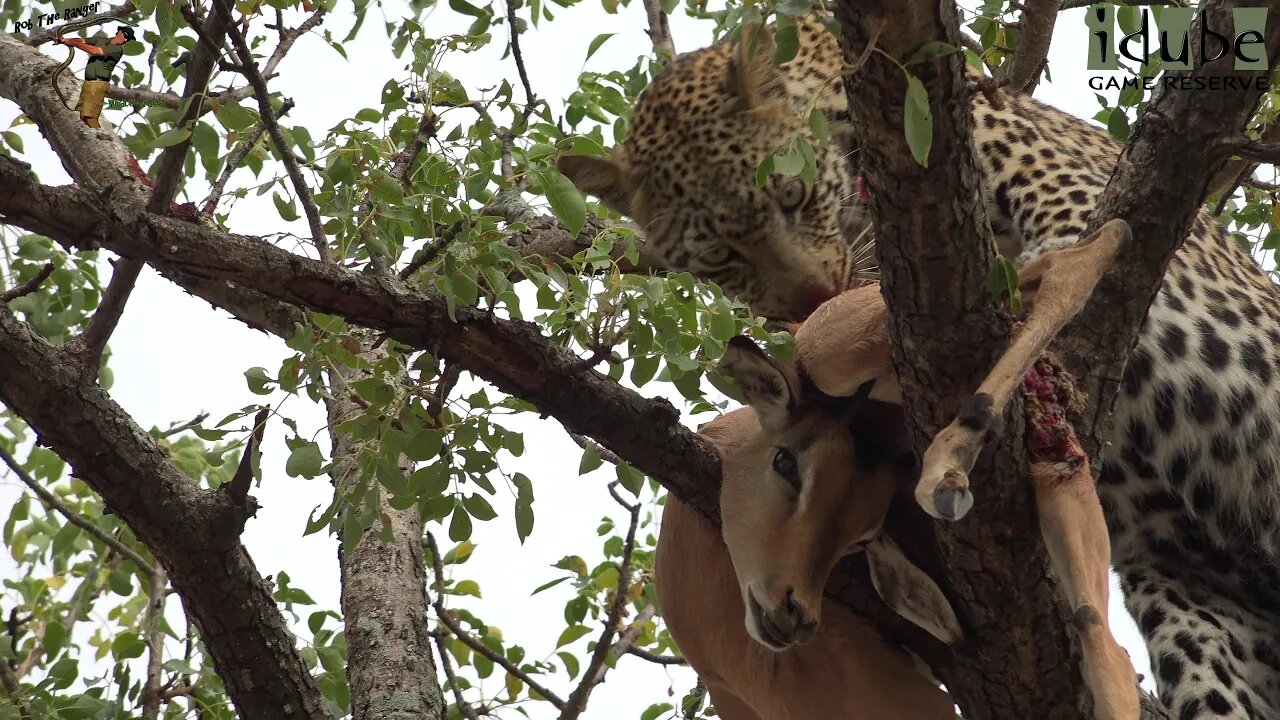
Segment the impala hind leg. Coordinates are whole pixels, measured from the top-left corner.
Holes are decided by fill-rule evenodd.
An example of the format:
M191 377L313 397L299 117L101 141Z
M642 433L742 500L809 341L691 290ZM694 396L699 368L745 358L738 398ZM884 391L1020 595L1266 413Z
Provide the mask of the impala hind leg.
M1025 375L1063 326L1083 308L1102 274L1112 265L1121 246L1131 238L1131 230L1123 220L1111 220L1093 238L1073 247L1046 253L1020 271L1020 286L1029 296L1030 312L1008 348L953 422L937 434L922 458L922 473L914 494L921 507L932 516L947 520L959 520L973 505L968 476L984 443L986 433L993 419L1002 415L1011 396Z
M1098 720L1137 720L1140 710L1135 671L1126 652L1113 637L1106 621L1109 592L1110 543L1107 529L1086 456L1080 449L1081 462L1035 462L1031 468L1041 532L1052 564L1059 577L1073 610L1073 624L1080 638L1083 654L1082 675L1094 698L1094 717Z

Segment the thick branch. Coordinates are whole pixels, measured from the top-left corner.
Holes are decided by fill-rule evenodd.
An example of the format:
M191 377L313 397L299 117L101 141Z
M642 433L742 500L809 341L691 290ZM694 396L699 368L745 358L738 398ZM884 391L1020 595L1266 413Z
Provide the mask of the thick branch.
M845 0L837 4L846 60L852 63L879 28L878 52L846 82L854 126L860 128L861 171L869 182L878 238L876 245L895 367L901 379L908 420L919 452L936 431L947 425L1007 344L1010 328L985 286L994 253L982 198L981 179L972 156L970 98L962 76L963 58L955 54L916 64L909 68L926 86L932 111L933 140L927 169L914 160L903 133L902 116L907 83L898 64L927 42L941 40L957 46L961 42L954 6L925 0L865 2ZM953 663L934 667L967 716L973 720L1080 717L1079 655L1067 633L1066 613L1051 579L1023 477L1021 410L1013 414L1000 441L1000 452L987 455L973 474L986 482L976 488L976 507L964 523L942 524L917 519L907 536L919 540L917 563L939 569L967 632L968 643L954 654ZM893 192L905 185L912 193Z
M320 697L271 594L238 538L249 509L231 502L227 493L201 489L170 460L163 449L100 388L82 383L77 363L60 353L13 316L7 308L0 305L0 401L27 421L43 442L69 462L74 473L102 496L104 503L123 519L169 573L220 673L228 693L241 716L247 720L289 718L312 720L326 717Z
M1088 398L1086 416L1092 421L1077 428L1086 449L1094 458L1111 430L1110 413L1129 351L1135 346L1138 330L1161 283L1169 263L1183 243L1212 182L1236 147L1263 94L1252 81L1267 72L1235 71L1232 55L1174 75L1205 78L1232 78L1247 90L1214 93L1214 102L1207 103L1195 93L1175 89L1157 93L1140 118L1105 190L1098 200L1087 233L1091 233L1114 217L1127 221L1138 241L1124 246L1114 267L1100 280L1092 300L1063 333L1056 347ZM1230 27L1233 11L1225 1L1205 3L1190 32L1196 37L1206 16L1213 27ZM1265 39L1268 58L1280 58L1280 23L1267 23ZM1161 201L1155 204L1142 188L1161 187ZM1270 18L1280 14L1280 1L1265 2ZM1271 281L1260 272L1249 280L1270 286ZM1198 45L1192 43L1193 65L1198 64Z
M1042 76L1047 59L1059 9L1059 0L1024 0L1017 43L1008 77L1009 85L1014 91L1029 95L1033 94Z

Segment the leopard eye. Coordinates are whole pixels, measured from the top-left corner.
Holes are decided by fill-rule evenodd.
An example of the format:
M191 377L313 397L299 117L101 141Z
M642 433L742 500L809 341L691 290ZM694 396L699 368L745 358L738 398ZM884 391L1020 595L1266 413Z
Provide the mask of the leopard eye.
M730 259L731 255L730 249L722 245L711 245L700 251L700 258L705 264L713 266L719 266L723 265Z
M806 202L808 195L808 189L803 181L795 177L787 177L781 179L775 184L773 194L781 209L785 212L792 213L799 209Z

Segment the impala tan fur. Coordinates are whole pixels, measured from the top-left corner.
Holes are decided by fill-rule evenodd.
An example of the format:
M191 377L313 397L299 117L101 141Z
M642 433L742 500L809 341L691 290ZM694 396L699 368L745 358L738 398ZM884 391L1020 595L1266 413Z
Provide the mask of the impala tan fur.
M981 409L980 417L958 418L936 436L924 455L922 475L915 493L922 506L937 516L939 508L967 510L968 505L956 497L969 497L968 478L992 419L1001 416L1017 385L1059 330L1082 308L1103 272L1112 264L1121 246L1131 238L1128 226L1121 221L1111 221L1091 240L1074 247L1047 253L1020 272L1020 283L1029 312L1010 345L967 406ZM1110 632L1102 614L1109 606L1110 545L1106 525L1086 458L1078 464L1037 462L1031 468L1042 534L1053 565L1063 583L1084 652L1083 675L1093 694L1097 720L1133 720L1138 717L1139 704L1131 661ZM831 396L848 396L867 381L876 380L877 393L888 398L901 396L889 358L889 346L885 331L885 308L878 286L871 285L848 291L825 304L796 330L796 362L819 390Z
M857 540L877 533L895 483L891 467L853 474L854 451L848 432L828 417L808 416L782 442L807 441L795 458L802 473L832 477L823 492L839 493L840 497L824 497L821 502L839 504L821 533L805 526L802 519L770 510L789 506L785 481L760 471L774 453L775 435L762 428L754 411L745 407L718 418L699 431L719 448L724 461L723 519L733 555L710 523L673 496L668 496L657 547L656 584L664 618L682 653L706 684L719 717L728 720L951 720L954 716L951 698L915 669L909 656L884 644L877 630L838 605L823 612L822 590L834 561Z

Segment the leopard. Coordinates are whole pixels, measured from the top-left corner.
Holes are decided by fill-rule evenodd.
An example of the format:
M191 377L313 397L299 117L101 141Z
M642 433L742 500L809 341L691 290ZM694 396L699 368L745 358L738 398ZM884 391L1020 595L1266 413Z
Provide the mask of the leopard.
M1103 449L1098 485L1126 609L1136 622L1149 654L1158 698L1181 720L1205 718L1280 719L1280 390L1280 291L1257 262L1208 211L1201 209L1167 270L1130 353L1113 411L1111 442ZM776 64L771 45L743 32L669 61L637 98L625 141L601 155L561 155L557 168L583 192L642 227L648 247L667 267L697 275L767 319L798 322L831 297L859 282L869 272L867 195L850 157L858 148L840 75L846 69L837 39L820 17L797 21L798 50L792 58ZM983 199L998 249L1021 267L1042 253L1077 244L1123 148L1106 130L1021 93L971 93L972 145L981 176ZM813 151L813 177L758 172L792 138L804 138ZM872 192L910 192L909 188L871 188Z

